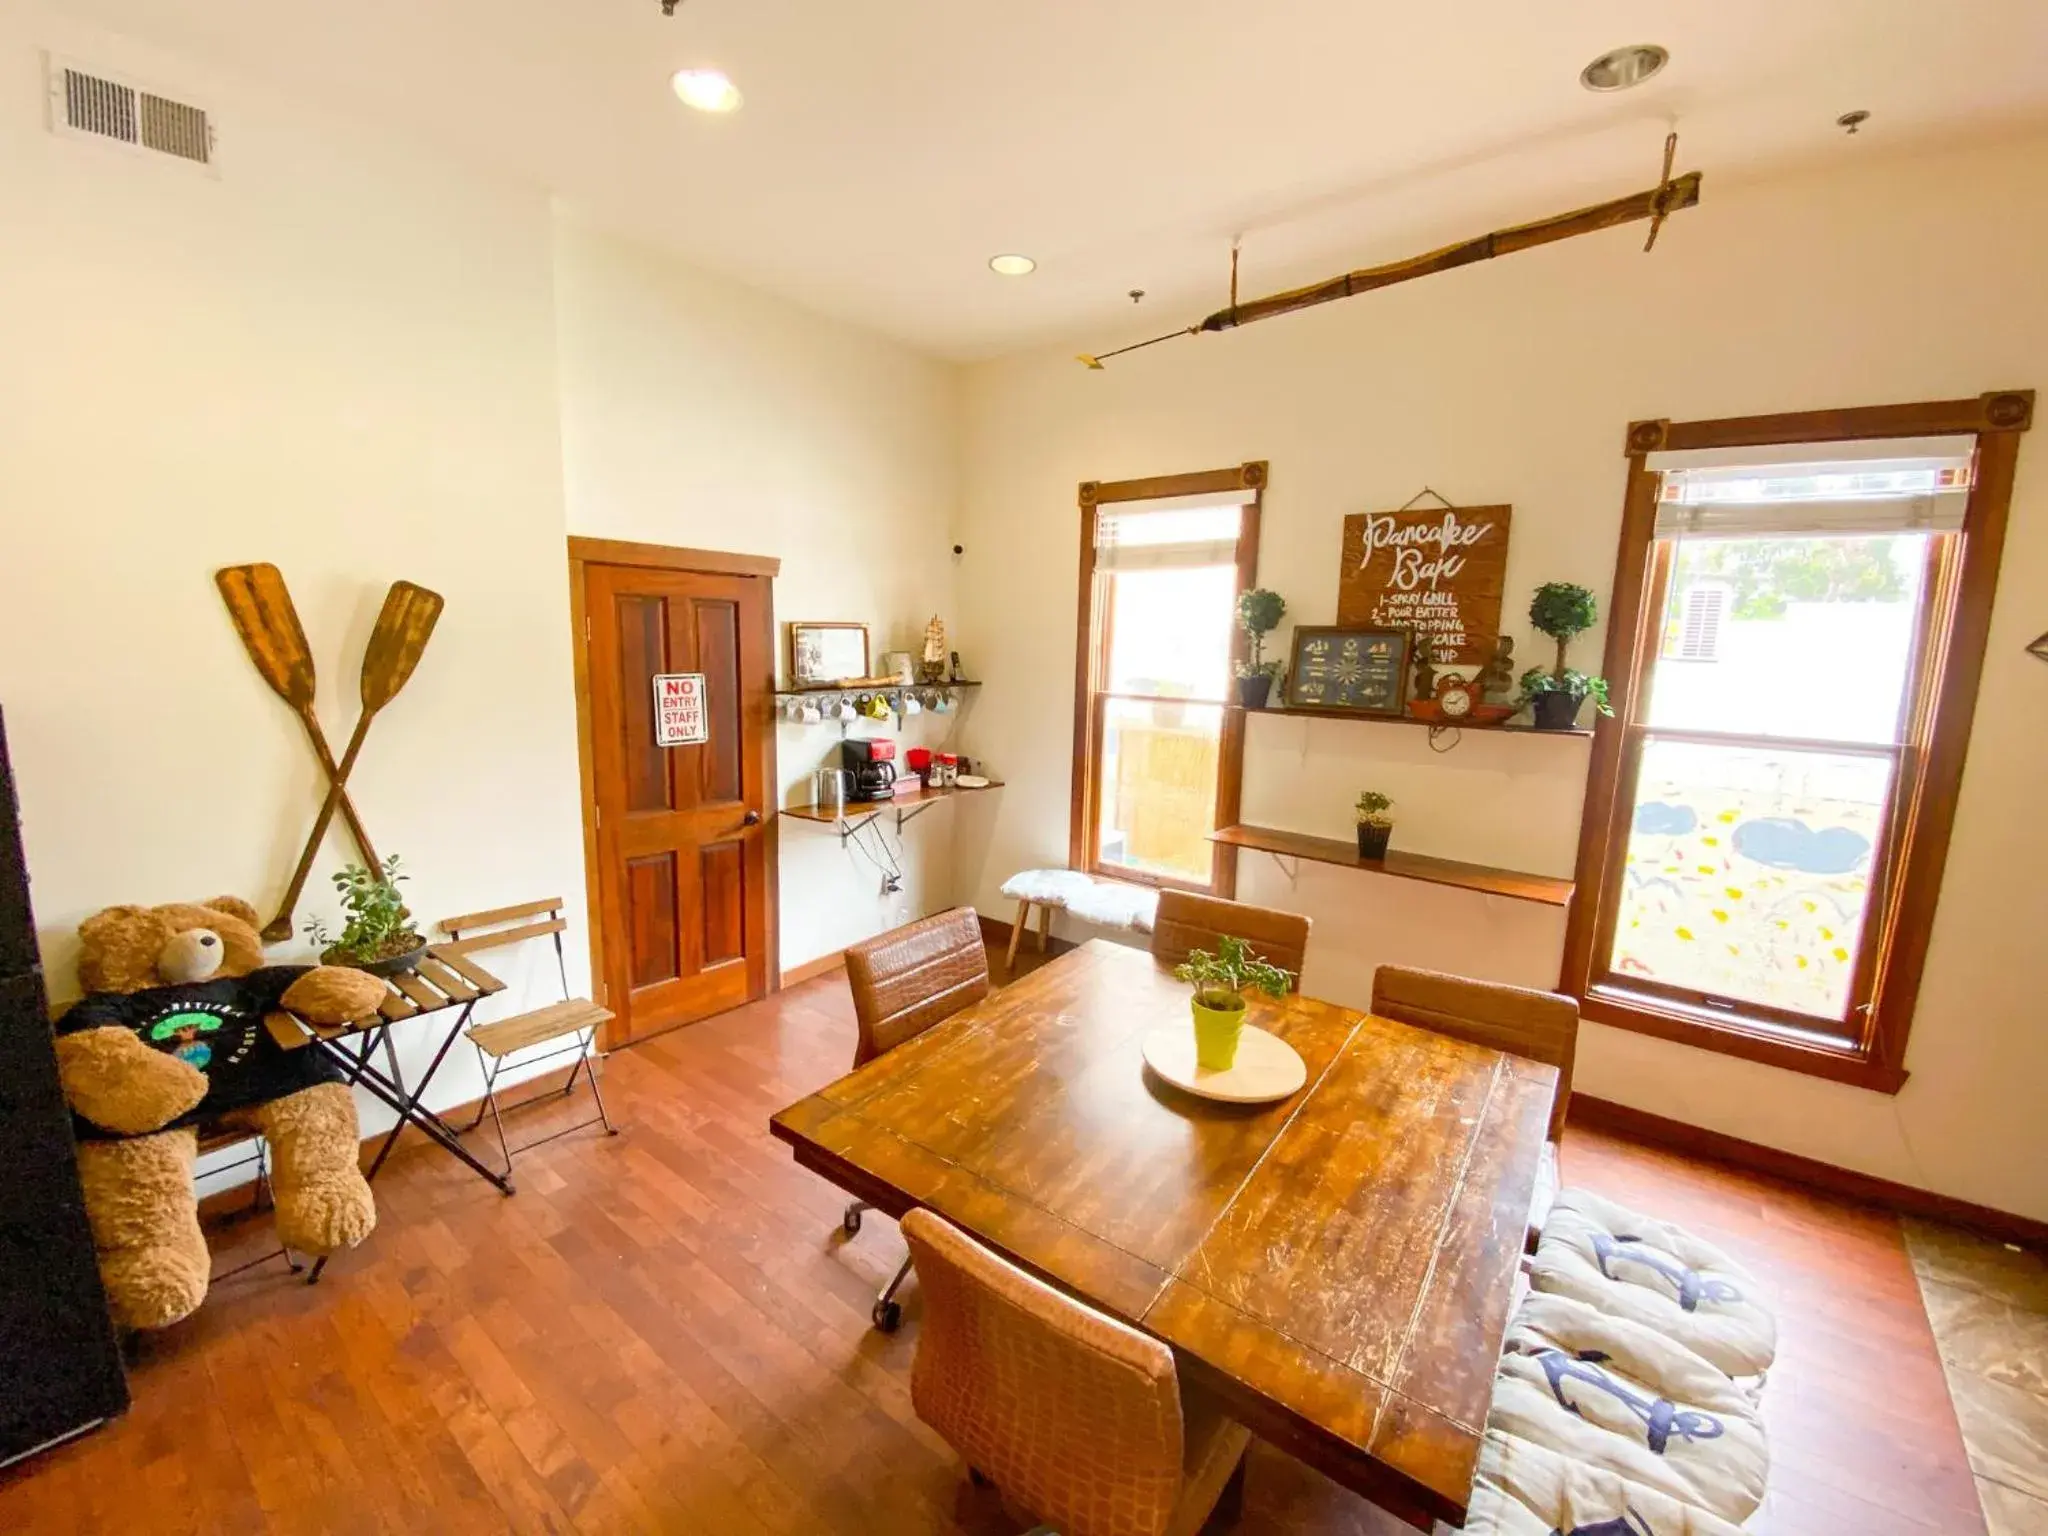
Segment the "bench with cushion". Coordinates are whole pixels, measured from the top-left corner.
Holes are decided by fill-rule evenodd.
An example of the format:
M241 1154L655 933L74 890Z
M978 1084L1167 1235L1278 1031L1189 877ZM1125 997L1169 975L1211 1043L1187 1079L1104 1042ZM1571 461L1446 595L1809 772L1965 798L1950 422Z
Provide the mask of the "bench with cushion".
M1543 1229L1530 1269L1531 1284L1537 1291L1564 1296L1645 1326L1690 1350L1726 1375L1757 1390L1775 1355L1776 1325L1755 1281L1716 1247L1669 1223L1633 1212L1582 1189L1563 1191Z
M1147 887L1097 880L1086 873L1062 869L1033 869L1020 872L1004 883L1000 894L1019 903L1006 954L1006 968L1013 968L1019 944L1036 910L1040 923L1036 945L1041 953L1046 949L1055 911L1065 911L1084 921L1102 927L1144 933L1152 932L1160 893Z
M1691 1351L1643 1324L1617 1317L1565 1296L1535 1292L1523 1302L1509 1328L1487 1428L1520 1439L1591 1470L1626 1480L1737 1526L1762 1503L1769 1465L1764 1429L1751 1393Z
M1572 1459L1518 1437L1489 1428L1482 1442L1477 1479L1463 1536L1557 1536L1561 1533L1594 1533L1598 1536L1738 1536L1738 1527L1710 1513L1600 1467ZM1455 1536L1450 1527L1438 1526L1438 1536Z

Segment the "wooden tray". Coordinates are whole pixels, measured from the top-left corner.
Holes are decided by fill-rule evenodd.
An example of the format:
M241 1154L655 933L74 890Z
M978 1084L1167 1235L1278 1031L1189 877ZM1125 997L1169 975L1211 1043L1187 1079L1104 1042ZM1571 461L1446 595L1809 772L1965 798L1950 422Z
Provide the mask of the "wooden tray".
M1229 1070L1218 1072L1198 1066L1192 1020L1151 1031L1143 1040L1143 1053L1148 1066L1163 1080L1196 1096L1227 1103L1258 1104L1279 1101L1302 1089L1306 1081L1306 1066L1299 1054L1283 1040L1250 1024L1243 1029L1235 1062Z

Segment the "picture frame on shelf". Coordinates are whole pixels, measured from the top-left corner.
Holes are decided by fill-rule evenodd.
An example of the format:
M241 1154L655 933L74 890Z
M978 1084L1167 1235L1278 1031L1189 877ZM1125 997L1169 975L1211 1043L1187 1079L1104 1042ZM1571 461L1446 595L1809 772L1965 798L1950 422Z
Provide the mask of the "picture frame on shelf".
M792 621L789 625L789 675L792 688L816 687L844 681L866 679L870 674L869 626L860 623L825 621Z
M1297 626L1291 638L1284 696L1287 706L1354 711L1360 715L1399 717L1406 708L1413 633L1405 629L1352 625L1328 626Z

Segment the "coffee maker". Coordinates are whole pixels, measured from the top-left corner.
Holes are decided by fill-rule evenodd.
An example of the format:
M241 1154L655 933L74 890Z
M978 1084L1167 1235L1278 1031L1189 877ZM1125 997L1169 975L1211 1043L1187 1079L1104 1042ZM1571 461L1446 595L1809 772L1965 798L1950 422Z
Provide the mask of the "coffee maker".
M891 799L897 774L895 762L896 742L886 738L848 739L841 743L843 765L849 780L847 797L850 801L871 802Z

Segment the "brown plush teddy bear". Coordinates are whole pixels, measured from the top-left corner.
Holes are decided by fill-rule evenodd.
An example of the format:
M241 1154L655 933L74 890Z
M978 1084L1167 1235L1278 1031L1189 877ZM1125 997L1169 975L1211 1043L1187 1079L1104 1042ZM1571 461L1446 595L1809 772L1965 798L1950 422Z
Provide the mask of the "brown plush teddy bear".
M104 1287L116 1324L129 1329L165 1328L196 1311L207 1291L211 1263L199 1223L193 1175L199 1122L245 1127L267 1138L278 1236L294 1251L321 1256L359 1243L375 1225L374 1204L358 1165L359 1128L352 1095L326 1053L308 1043L288 1048L265 1022L279 1008L317 1024L338 1024L373 1011L384 996L384 984L363 972L333 967L264 967L257 912L238 897L220 897L203 903L112 907L81 924L80 979L88 995L58 1021L55 1041L63 1089L76 1118L80 1175Z

